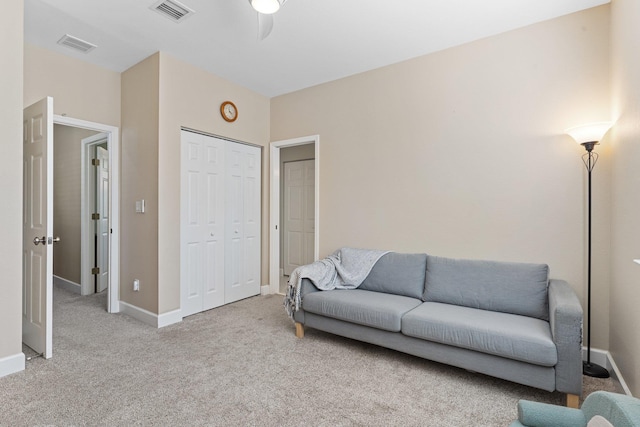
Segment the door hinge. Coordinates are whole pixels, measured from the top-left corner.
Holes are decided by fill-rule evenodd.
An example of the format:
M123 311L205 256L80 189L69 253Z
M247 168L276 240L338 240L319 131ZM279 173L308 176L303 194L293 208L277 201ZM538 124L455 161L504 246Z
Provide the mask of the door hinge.
M92 213L91 219L94 220L99 220L100 218L100 214L98 213Z
M91 273L92 275L96 275L100 274L100 268L98 267L94 267L93 269L92 267Z
M95 166L99 166L100 164L100 160L98 159L92 159L92 165Z

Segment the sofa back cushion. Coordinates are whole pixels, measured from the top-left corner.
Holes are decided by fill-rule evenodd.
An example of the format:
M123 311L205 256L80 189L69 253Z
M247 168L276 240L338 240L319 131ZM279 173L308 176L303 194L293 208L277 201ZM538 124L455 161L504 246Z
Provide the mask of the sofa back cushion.
M548 266L544 264L516 263L492 261L453 259L428 255L427 262L425 291L423 297L424 301L438 302L521 315L549 320L548 309Z
M424 292L427 254L405 254L390 252L381 257L374 266L369 274L358 288L360 289L406 296L421 299Z

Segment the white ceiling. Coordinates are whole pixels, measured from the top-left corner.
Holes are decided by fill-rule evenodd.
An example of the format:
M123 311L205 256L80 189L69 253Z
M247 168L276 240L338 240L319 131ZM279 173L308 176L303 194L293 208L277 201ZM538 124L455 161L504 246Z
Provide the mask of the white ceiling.
M180 23L176 23L149 9L157 0L25 0L25 41L70 56L78 58L115 71L123 71L157 51L162 51L266 96L271 97L394 63L531 24L607 3L609 0L350 0L290 0L275 14L273 31L267 39L259 41L257 35L257 15L247 0L179 0L197 12ZM57 41L66 33L97 45L96 49L86 54L58 45Z

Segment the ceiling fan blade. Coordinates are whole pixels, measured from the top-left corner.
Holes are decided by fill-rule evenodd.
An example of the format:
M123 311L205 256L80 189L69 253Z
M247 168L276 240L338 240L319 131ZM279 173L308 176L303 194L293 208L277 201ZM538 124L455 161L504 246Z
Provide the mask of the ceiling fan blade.
M258 13L258 39L263 40L270 34L273 28L273 15L270 15Z

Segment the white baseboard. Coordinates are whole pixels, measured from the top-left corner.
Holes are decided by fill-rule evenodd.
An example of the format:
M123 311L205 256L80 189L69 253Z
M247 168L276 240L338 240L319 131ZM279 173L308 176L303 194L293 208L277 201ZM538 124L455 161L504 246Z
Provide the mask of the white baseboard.
M591 361L594 363L606 368L607 370L611 370L608 359L608 352L602 349L598 349L591 347ZM587 361L587 351L585 346L582 350L582 355L583 361Z
M611 369L613 373L620 383L626 395L631 396L632 396L632 393L625 381L615 362L613 358L609 352L607 352L608 357L608 361L610 362Z
M260 288L260 295L262 295L262 296L270 294L270 285L262 285Z
M181 322L183 318L181 314L181 309L176 310L158 315L158 322L157 327L160 328L173 324Z
M21 352L14 355L5 357L0 359L0 377L2 377L25 370L25 354Z
M617 366L610 352L601 349L591 348L591 361L594 363L606 368L620 383L626 395L632 396L632 394L622 375ZM583 360L587 360L587 354L586 347L583 347L582 352Z
M159 315L150 312L146 310L120 300L120 312L130 316L144 323L157 328L161 328L182 321L181 310L176 310Z
M53 275L53 284L58 287L67 291L75 293L79 295L81 294L81 285L77 283L71 281L55 275Z

